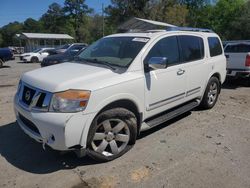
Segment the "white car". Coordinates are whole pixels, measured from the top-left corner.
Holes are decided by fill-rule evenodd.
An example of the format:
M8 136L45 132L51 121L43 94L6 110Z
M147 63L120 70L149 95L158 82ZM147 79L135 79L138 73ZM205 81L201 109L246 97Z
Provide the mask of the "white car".
M56 53L54 48L40 48L32 52L26 53L20 55L20 59L21 61L35 63L42 62L44 58L50 55L56 54Z
M175 31L153 31L149 32L116 34L102 38L87 48L72 63L65 63L31 71L22 75L14 101L17 121L24 132L37 141L49 146L54 149L63 151L74 150L81 156L87 154L97 160L104 161L110 161L120 156L129 150L135 143L137 137L141 132L156 126L170 119L199 106L207 110L214 106L219 96L221 85L224 81L226 76L226 60L220 38L215 33L196 29L175 28Z
M225 47L224 49L226 57L227 57L227 76L238 78L236 77L244 77L249 78L249 83L250 81L250 42L235 42L233 43L228 43Z

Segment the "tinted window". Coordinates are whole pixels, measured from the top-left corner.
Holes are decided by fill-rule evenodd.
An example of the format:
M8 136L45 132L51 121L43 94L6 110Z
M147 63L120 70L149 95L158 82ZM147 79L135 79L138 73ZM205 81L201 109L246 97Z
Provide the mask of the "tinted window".
M222 50L221 44L218 38L216 37L209 37L208 40L210 52L210 56L213 57L219 55L221 55L223 51Z
M169 37L162 39L156 43L152 49L150 51L147 56L145 60L145 64L146 63L148 62L150 58L155 57L164 57L168 58L168 64L174 64L179 63L179 53L177 39L174 35L173 37Z
M128 67L132 62L144 46L149 40L149 38L127 37L107 37L101 39L89 46L79 54L79 59L80 59L91 62L96 61L110 63L108 64L124 67Z
M56 51L57 50L52 49L51 50L47 50L47 52L50 54L48 55L53 55L57 54Z
M225 52L230 53L246 53L250 52L250 45L248 44L239 44L237 45L228 45L225 50Z
M203 59L204 55L204 46L203 39L199 37L193 36L178 36L178 38L180 46L182 53L182 62L187 62L196 60Z

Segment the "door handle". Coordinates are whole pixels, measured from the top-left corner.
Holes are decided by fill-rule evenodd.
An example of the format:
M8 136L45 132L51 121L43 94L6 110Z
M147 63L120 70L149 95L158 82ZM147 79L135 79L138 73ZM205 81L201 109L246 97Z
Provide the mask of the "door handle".
M185 72L185 70L181 69L180 68L177 72L177 75L183 75Z

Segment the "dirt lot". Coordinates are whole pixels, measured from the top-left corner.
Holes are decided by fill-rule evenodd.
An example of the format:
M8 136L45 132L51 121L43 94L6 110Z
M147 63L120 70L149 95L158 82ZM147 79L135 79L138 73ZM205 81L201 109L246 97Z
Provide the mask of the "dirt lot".
M235 188L250 187L250 88L245 85L243 81L232 81L225 84L218 102L214 109L207 111L193 111L143 134L137 141L135 147L122 157L114 161L107 163L99 164L88 158L78 159L73 153L63 154L50 150L43 151L41 144L37 143L23 133L15 122L13 110L13 98L20 75L25 72L39 67L39 64L24 64L13 61L6 63L6 67L0 69L0 187L23 187L27 188L32 187L51 187L55 188L72 187L76 188L85 187L184 187L202 187Z

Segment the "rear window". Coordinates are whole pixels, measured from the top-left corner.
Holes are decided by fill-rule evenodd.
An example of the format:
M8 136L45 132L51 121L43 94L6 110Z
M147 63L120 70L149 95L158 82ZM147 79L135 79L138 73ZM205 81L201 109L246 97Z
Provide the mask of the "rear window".
M223 51L222 48L220 41L217 37L209 37L208 40L210 52L210 56L212 57L216 56L221 55Z
M178 38L180 46L182 52L181 54L182 62L187 62L192 61L199 60L204 58L204 46L203 39L200 37L194 36L190 36L186 35L188 36L178 36Z
M237 45L228 45L225 50L226 53L246 53L250 52L250 44L239 44Z

